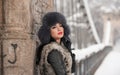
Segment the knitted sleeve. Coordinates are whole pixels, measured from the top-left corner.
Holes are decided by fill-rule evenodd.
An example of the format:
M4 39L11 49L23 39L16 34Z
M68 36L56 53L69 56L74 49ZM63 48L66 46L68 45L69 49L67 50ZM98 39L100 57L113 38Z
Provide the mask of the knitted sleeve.
M56 74L57 75L66 75L65 64L63 60L62 59L62 55L60 54L61 53L56 50L53 50L53 51L49 53L48 57L48 61L47 59L48 63L50 63L51 64Z

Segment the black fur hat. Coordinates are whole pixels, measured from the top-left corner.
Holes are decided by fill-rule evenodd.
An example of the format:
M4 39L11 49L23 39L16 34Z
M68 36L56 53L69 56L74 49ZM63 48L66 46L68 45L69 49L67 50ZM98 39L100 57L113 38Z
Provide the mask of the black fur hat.
M50 31L50 27L56 24L57 23L63 24L62 25L64 29L64 34L63 38L64 40L68 40L69 38L68 37L70 33L70 30L68 25L67 25L65 17L60 13L56 12L49 12L45 14L42 20L42 25L38 32L38 36L42 44L46 44L50 42L51 40Z
M61 14L57 12L50 12L48 13L43 17L42 22L43 25L52 26L56 24L56 23L65 24L66 24L66 20L64 16Z

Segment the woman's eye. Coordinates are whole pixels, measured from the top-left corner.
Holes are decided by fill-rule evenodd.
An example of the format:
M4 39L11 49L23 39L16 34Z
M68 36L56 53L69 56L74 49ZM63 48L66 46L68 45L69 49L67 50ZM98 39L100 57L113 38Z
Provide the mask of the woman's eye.
M50 28L54 29L57 27L54 26Z
M61 27L63 27L61 23L60 26Z

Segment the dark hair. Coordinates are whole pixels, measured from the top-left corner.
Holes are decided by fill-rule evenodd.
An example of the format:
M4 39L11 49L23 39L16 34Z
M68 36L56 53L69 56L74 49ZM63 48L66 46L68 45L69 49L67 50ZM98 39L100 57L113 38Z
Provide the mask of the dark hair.
M65 18L61 13L55 12L49 12L45 14L42 20L42 25L39 30L38 32L38 36L40 40L41 44L37 49L37 55L36 64L39 64L40 58L42 57L40 57L43 46L51 42L51 41L55 41L50 35L50 27L56 24L57 23L63 24L62 25L64 29L64 35L62 39L61 40L66 47L72 55L71 50L71 41L69 37L70 31L69 26L68 26Z

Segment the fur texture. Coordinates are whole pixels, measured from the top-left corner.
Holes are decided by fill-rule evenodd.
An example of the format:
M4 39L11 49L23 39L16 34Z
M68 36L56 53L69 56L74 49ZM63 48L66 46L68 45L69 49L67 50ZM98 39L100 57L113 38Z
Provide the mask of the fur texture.
M48 60L48 54L53 51L55 50L59 52L62 56L62 60L64 61L66 71L66 75L71 75L72 60L70 53L66 48L65 49L63 44L62 46L55 42L52 42L48 44L43 47L43 50L41 56L41 62L39 64L41 75L56 75L54 70L52 66L51 67L51 63L50 65L47 60Z

